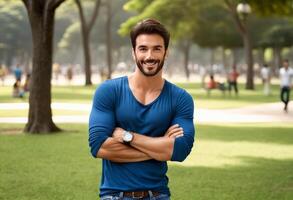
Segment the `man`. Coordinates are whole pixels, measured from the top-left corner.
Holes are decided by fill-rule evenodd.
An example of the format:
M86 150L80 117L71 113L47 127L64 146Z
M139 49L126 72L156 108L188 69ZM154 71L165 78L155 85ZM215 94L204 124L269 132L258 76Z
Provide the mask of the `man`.
M16 81L21 81L22 73L22 69L20 68L20 64L17 64L14 70L14 74Z
M102 200L111 199L117 199L170 200L167 172L167 161L182 161L190 154L194 140L193 114L194 110L193 99L185 90L181 89L162 78L162 69L167 55L170 35L163 25L152 19L147 19L137 24L132 30L130 34L133 49L132 54L137 66L132 75L106 81L96 90L89 122L89 143L92 155L103 159L102 179L100 189L100 196Z
M290 91L292 86L293 70L292 68L289 68L289 62L288 60L284 60L283 63L283 67L281 68L279 73L280 77L280 86L281 91L280 96L281 100L284 104L284 111L287 112L288 112L288 106L290 99Z
M232 86L233 88L234 86L234 90L237 97L238 94L238 88L237 81L239 74L237 71L236 66L237 65L233 65L232 70L228 75L228 85L229 95L231 95Z
M271 75L270 70L267 64L263 64L265 65L261 68L261 76L263 83L264 91L264 95L269 96L270 94L270 83Z

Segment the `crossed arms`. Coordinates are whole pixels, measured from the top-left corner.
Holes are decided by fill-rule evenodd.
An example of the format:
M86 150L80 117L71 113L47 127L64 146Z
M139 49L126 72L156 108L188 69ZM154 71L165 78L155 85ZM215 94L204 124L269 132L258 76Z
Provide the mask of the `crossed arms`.
M95 93L92 109L89 121L89 143L91 150L93 156L116 162L135 162L153 159L160 161L165 161L169 160L176 161L183 161L190 153L194 142L193 105L193 100L191 96L185 92L177 99L176 109L174 108L173 118L170 122L171 127L164 133L162 137L149 137L138 133L134 133L134 137L130 146L123 144L122 139L123 129L117 127L115 116L115 96L112 97L108 94L115 94L115 92L110 84L102 84Z
M153 159L160 161L165 161L170 160L172 155L174 145L175 137L183 137L183 130L177 123L169 128L163 137L157 137L155 138L142 135L137 133L133 133L134 137L132 143L131 141L131 146L123 144L123 138L122 140L124 130L121 128L116 128L113 133L112 137L109 137L102 145L97 153L97 157L109 160L116 162L135 162Z

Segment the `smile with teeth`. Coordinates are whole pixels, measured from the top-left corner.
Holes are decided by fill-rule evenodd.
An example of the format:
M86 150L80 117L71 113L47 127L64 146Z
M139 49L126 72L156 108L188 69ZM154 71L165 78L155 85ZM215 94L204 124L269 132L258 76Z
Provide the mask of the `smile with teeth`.
M153 61L147 61L142 63L148 66L153 66L157 64L158 62L155 60L151 60Z

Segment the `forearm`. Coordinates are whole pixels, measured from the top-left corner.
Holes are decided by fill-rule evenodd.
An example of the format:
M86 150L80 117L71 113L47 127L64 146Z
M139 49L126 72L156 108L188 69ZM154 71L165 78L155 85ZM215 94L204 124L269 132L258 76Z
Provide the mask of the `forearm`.
M108 138L102 145L97 154L97 157L113 161L114 162L137 162L152 159L149 155L139 150L126 145L121 143L117 141L112 138Z
M133 133L134 135L133 141L131 142L131 146L148 155L154 159L157 160L161 161L165 161L170 160L173 152L174 143L175 139L170 137L159 137L153 138L155 137L150 137L135 133Z

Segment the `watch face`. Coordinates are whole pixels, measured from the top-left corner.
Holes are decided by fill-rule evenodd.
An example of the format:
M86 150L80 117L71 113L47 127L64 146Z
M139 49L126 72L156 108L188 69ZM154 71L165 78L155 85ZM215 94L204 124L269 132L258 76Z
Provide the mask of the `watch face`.
M127 131L125 131L124 134L123 140L126 142L130 142L132 140L133 136L132 134Z

